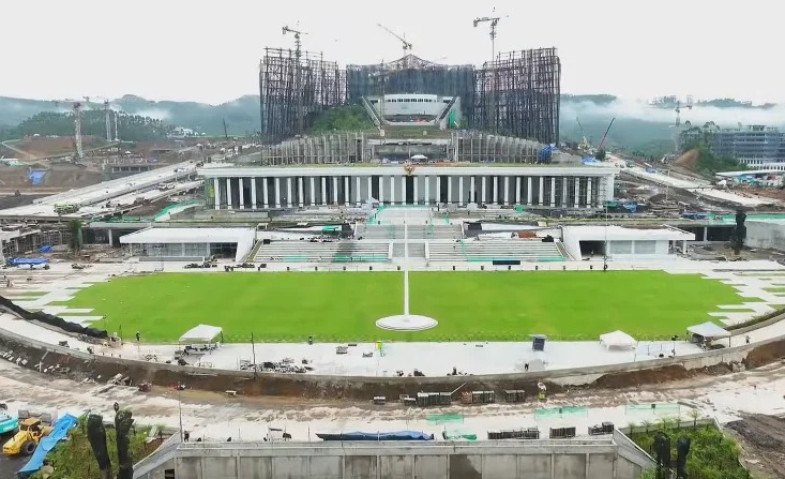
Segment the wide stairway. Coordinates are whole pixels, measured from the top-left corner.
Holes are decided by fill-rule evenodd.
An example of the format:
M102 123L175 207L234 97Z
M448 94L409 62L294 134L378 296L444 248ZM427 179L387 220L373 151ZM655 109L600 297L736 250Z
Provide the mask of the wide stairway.
M425 242L408 242L408 257L410 258L425 259ZM404 248L405 246L404 242L395 242L393 245L393 257L398 258L404 258L405 254Z
M429 247L429 260L435 262L488 262L504 260L518 260L522 262L548 262L565 261L566 258L558 243L518 239L520 240L480 240L449 242L430 242Z
M461 225L437 224L431 224L429 225L410 225L408 228L408 239L448 240L451 239L455 240L464 238ZM405 237L405 225L379 225L367 224L358 226L356 236L367 239L403 240Z
M283 262L288 263L331 263L366 262L389 262L389 242L339 241L314 242L303 240L282 240L260 245L255 254L253 260L257 263Z

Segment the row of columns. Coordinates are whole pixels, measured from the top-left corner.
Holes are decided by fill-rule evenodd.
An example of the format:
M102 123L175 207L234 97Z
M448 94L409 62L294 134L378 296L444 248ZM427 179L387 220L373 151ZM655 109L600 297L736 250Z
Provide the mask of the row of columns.
M273 194L271 198L267 178L262 178L262 202L258 201L257 195L256 178L213 178L214 209L225 209L290 208L334 204L352 205L367 201L373 190L373 176L316 177L273 177ZM465 186L468 178L468 202L510 205L544 206L573 208L584 207L599 207L603 200L598 194L595 202L592 186L594 180L601 182L606 180L596 177L574 177L574 192L569 205L567 193L569 182L567 177L479 176L447 176L447 204L466 205ZM442 196L442 176L414 176L413 185L413 202L426 205L438 203ZM407 198L407 176L379 176L377 201L404 204ZM239 205L233 201L232 188L238 187ZM244 184L250 180L250 198L246 198ZM423 183L424 192L422 202L418 194L420 183ZM304 188L308 188L309 205L304 203ZM431 195L431 178L435 178L435 194ZM316 185L319 180L320 203L317 203ZM561 196L557 198L557 181L561 181ZM339 198L339 182L343 182L342 198ZM457 199L455 195L453 178L457 178ZM331 197L328 198L328 181L331 181ZM396 183L399 183L400 193L396 198ZM526 198L521 197L525 180ZM546 198L546 181L549 182L549 194ZM363 180L367 183L364 192L362 186ZM582 196L581 185L586 186ZM296 187L297 196L292 195ZM354 188L349 188L354 180ZM478 197L478 179L480 184ZM535 193L535 181L538 187ZM282 195L284 186L286 195ZM224 195L227 201L223 202Z

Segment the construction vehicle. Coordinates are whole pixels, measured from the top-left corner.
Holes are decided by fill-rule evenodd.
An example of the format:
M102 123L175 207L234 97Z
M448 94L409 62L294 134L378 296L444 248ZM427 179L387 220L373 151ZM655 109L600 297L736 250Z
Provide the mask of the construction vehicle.
M80 208L79 204L71 203L58 203L54 205L54 210L56 214L61 215L68 214L72 214L78 212Z
M13 456L22 455L29 456L34 452L40 440L48 435L52 432L53 428L44 424L40 418L34 417L29 417L19 422L19 431L9 440L3 446L2 452L5 456Z

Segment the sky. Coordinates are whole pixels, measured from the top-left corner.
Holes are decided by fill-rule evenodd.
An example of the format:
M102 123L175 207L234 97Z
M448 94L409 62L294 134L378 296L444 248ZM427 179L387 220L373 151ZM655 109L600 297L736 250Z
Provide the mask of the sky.
M480 64L491 56L488 24L472 27L474 17L500 16L496 52L556 46L562 61L562 93L608 93L633 100L669 95L702 99L729 97L756 102L785 102L785 70L779 61L781 23L774 0L748 0L724 4L709 0L559 0L486 2L405 0L379 2L352 0L219 0L7 0L3 6L3 26L1 41L0 96L49 99L118 97L130 93L154 100L188 100L219 104L246 94L258 94L258 65L265 47L293 47L293 37L280 32L284 24L304 32L303 49L319 52L343 66L394 60L402 55L401 43L376 24L380 23L407 38L417 56L442 63Z

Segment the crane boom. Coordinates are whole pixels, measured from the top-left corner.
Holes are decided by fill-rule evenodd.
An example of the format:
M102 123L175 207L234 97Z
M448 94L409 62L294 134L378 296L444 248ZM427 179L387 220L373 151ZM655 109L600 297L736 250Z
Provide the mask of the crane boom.
M614 116L609 124L598 147L598 150L602 150L604 145L607 138L608 133L610 130L612 126L615 121L615 117Z
M401 42L403 47L404 57L406 57L409 52L413 49L412 43L408 42L405 38L400 36L385 26L377 22L377 26L378 26L386 31L397 39Z

